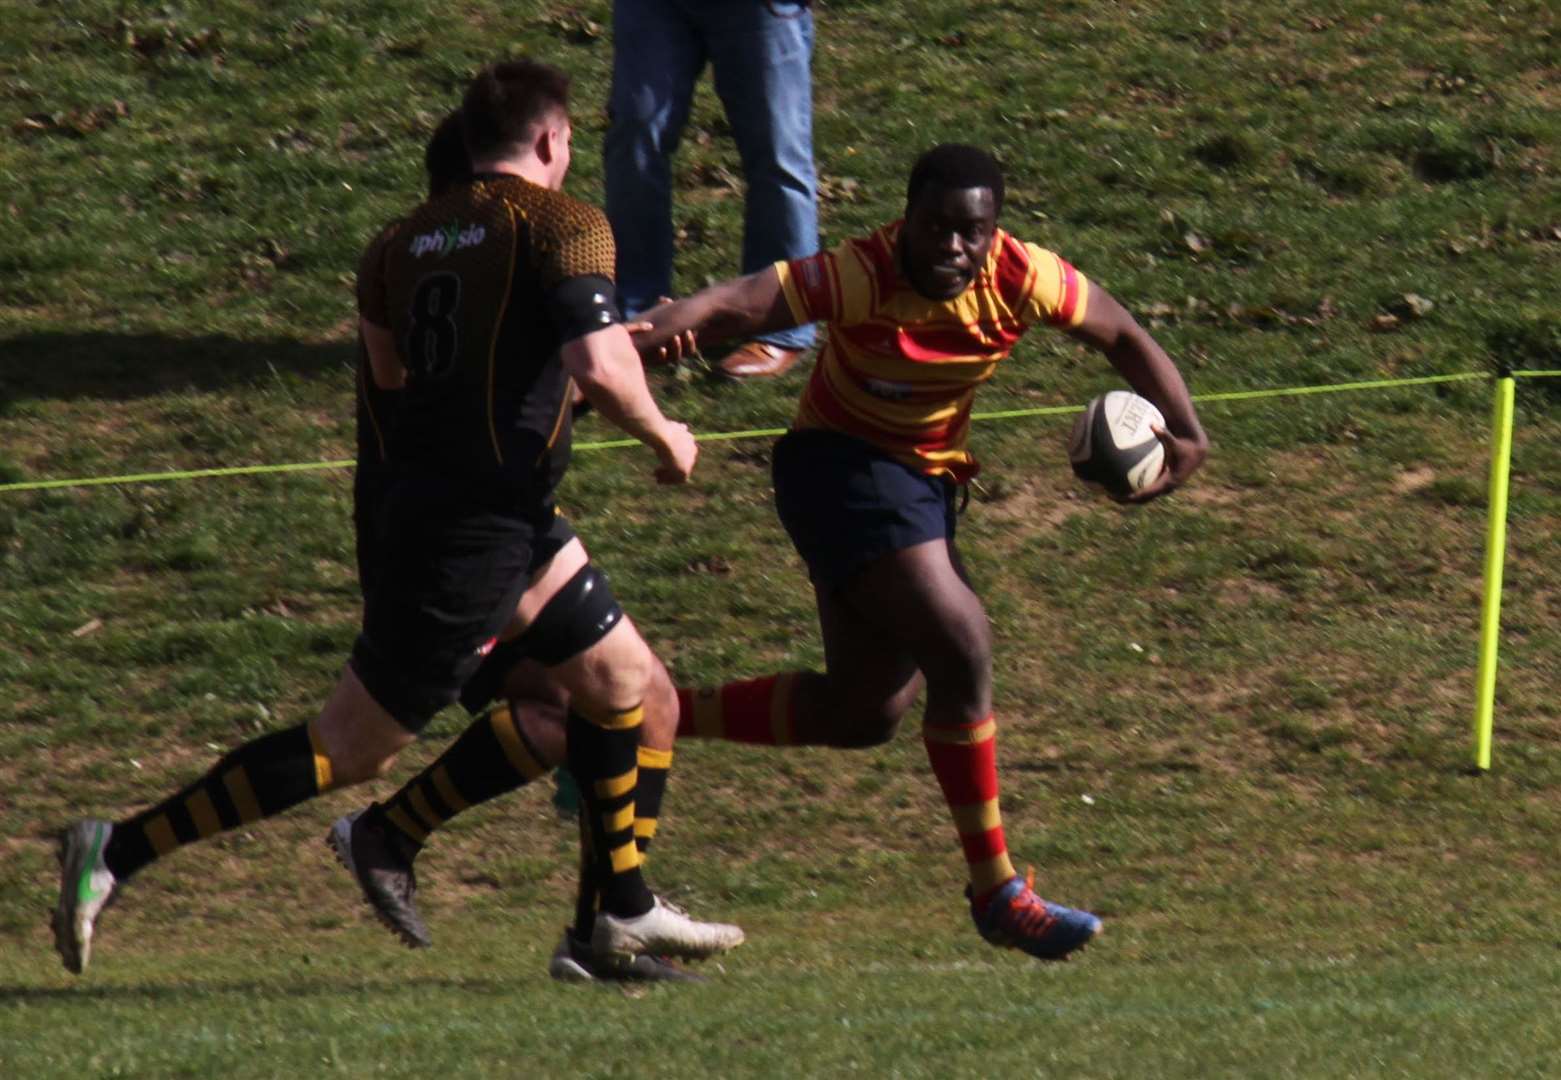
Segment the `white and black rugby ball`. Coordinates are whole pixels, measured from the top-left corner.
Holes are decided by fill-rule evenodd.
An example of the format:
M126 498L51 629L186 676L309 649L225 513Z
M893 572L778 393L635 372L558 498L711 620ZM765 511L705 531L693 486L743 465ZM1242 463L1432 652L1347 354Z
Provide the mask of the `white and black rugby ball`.
M1127 495L1137 492L1159 477L1164 465L1164 448L1150 426L1164 427L1163 415L1151 401L1129 391L1113 390L1092 400L1075 423L1069 441L1069 459L1075 474L1087 482L1097 484L1116 495Z

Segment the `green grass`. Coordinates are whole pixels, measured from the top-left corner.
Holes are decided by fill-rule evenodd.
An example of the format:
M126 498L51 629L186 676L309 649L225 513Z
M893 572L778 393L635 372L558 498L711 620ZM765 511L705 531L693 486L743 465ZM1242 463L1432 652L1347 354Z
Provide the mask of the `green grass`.
M14 1058L21 1075L43 1075L63 1065L95 1075L425 1075L434 1069L456 1075L871 1075L980 1077L994 1074L1179 1077L1293 1075L1325 1077L1493 1075L1534 1078L1551 1074L1561 1050L1553 1031L1554 966L1534 959L1482 952L1453 959L1434 951L1382 963L1343 954L1293 962L1230 957L1215 965L1167 958L1150 964L1124 963L1084 980L1075 971L1011 970L969 957L955 942L923 944L914 956L866 957L854 942L849 964L827 949L765 950L709 985L641 995L561 995L537 970L542 952L505 942L447 952L440 965L300 954L261 961L239 978L170 974L163 965L134 966L100 987L67 994L37 990L23 997L16 1013L49 1012L67 1022L81 1050L38 1039ZM506 960L525 974L491 973L482 963ZM594 1008L591 1032L583 1031L582 1005ZM242 1011L242 1027L221 1019Z
M1554 842L1561 823L1554 688L1561 673L1561 380L1520 380L1493 773L1468 775L1490 416L1485 382L1205 405L1215 453L1197 483L1161 504L1127 513L1075 484L1062 463L1066 416L978 424L974 446L986 464L960 536L995 626L1005 815L1010 845L1051 896L1101 911L1109 931L1079 962L1047 969L981 946L964 920L958 854L913 729L882 750L844 755L682 746L651 876L698 913L742 921L752 938L705 986L623 995L554 987L542 969L568 908L574 837L536 790L456 820L421 864L435 951L404 954L371 921L318 840L331 817L392 789L392 778L182 854L147 872L107 917L91 975L70 980L49 951L53 832L72 816L121 814L184 782L233 743L313 713L352 641L358 613L345 471L0 495L0 1075L585 1075L1548 1076L1557 1072ZM818 11L816 140L827 243L897 215L907 163L930 142L954 137L995 147L1011 174L1006 226L1059 251L1141 314L1202 393L1561 364L1553 284L1561 236L1556 22L1546 3L1368 5L1184 5L836 0ZM86 3L0 6L0 170L8 235L0 253L0 483L351 457L352 271L362 243L418 194L421 140L494 46L544 55L577 74L575 192L598 201L610 6L606 3ZM822 662L806 580L769 506L766 442L709 443L693 486L655 492L643 451L582 452L564 493L567 510L679 681L695 684ZM706 83L679 161L680 287L733 273L741 234L737 155ZM1114 383L1104 364L1057 335L1034 333L980 398L983 411L1078 403ZM784 426L802 380L721 388L691 372L656 382L668 410L704 433ZM449 714L400 767L404 778L462 726Z

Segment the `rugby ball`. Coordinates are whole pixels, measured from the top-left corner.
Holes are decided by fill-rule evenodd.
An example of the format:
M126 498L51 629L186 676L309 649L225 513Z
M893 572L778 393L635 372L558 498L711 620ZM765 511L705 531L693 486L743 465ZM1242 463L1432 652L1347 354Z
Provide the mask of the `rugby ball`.
M1116 495L1127 495L1137 492L1159 477L1164 465L1164 448L1150 426L1164 427L1164 418L1156 406L1145 398L1128 391L1114 390L1093 399L1075 423L1069 441L1069 460L1076 475L1086 482L1097 484Z

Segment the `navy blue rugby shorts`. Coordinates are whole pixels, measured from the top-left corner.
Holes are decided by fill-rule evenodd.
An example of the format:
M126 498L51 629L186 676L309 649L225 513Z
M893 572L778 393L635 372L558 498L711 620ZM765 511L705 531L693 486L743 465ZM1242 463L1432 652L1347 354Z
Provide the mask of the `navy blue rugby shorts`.
M805 429L788 432L774 447L772 471L777 512L816 585L830 592L841 587L870 563L887 554L931 540L944 539L953 545L956 530L955 485L949 478L927 475L898 462L864 440L829 430Z

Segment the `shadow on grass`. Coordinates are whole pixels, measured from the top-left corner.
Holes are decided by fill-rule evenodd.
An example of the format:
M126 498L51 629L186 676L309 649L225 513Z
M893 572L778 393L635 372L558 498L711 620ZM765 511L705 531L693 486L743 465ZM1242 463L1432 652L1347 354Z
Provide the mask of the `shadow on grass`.
M520 981L447 976L412 976L379 983L352 978L288 978L284 981L235 980L231 981L196 980L181 984L47 987L0 985L0 1006L78 1001L95 1002L178 1002L188 1000L206 1000L216 996L252 1000L271 998L305 998L323 995L400 995L412 990L451 990L484 995L514 994Z
M210 391L237 386L254 386L289 377L348 377L355 359L352 343L307 343L291 340L242 340L221 336L176 337L158 334L60 333L26 333L0 342L0 408L27 400L64 400L87 399L121 401L180 390Z

